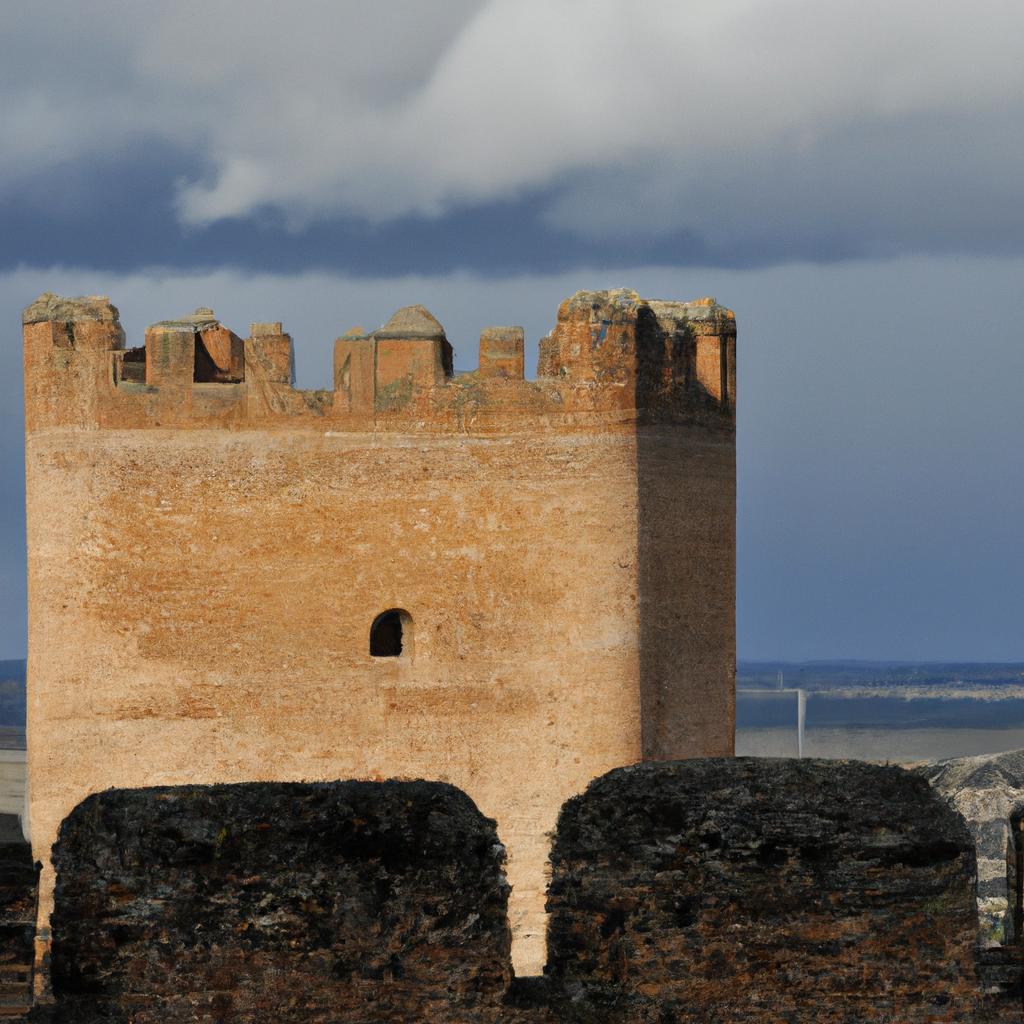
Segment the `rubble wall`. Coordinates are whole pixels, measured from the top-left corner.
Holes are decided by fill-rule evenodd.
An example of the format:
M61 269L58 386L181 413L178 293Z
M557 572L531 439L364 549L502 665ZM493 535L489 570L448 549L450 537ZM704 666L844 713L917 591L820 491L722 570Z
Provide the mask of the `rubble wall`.
M494 822L484 818L463 793L443 784L350 782L331 784L264 784L113 791L88 798L64 822L54 855L58 874L51 969L56 1005L50 1012L56 1021L130 1021L134 1024L213 1022L304 1024L406 1020L473 1022L501 1004L511 971L506 884Z
M22 836L20 822L16 815L0 814L0 1019L28 1009L32 999L34 950L39 866L34 862L30 845Z
M1022 1020L1019 988L984 997L977 982L974 849L963 820L920 779L902 770L858 763L712 759L640 765L610 772L564 806L553 843L548 962L544 978L512 978L505 907L508 892L494 826L452 787L427 783L254 784L112 792L88 798L65 822L54 854L59 874L53 925L53 1006L35 1008L33 1020L69 1024L98 1020L211 1024L370 1022L509 1024L1005 1024Z
M637 766L608 773L562 810L552 852L548 971L557 987L582 994L609 1019L668 1020L698 1024L856 1024L970 1021L977 1009L974 845L963 821L919 779L902 770L851 762L738 759Z

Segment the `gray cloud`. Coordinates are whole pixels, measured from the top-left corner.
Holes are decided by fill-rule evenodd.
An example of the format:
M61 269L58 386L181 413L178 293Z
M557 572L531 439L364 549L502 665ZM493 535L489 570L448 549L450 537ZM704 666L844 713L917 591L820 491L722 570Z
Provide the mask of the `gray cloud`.
M380 223L413 214L433 216L513 197L542 196L549 225L610 244L625 234L691 232L724 257L742 248L751 260L929 251L1021 252L1024 233L1022 218L1024 67L1016 51L1024 30L1024 7L1013 0L883 3L879 0L452 0L432 3L309 0L292 4L189 0L179 3L57 3L8 11L0 54L1 192L57 165L104 158L151 138L190 154L205 170L184 172L175 198L181 223L199 227L273 208L298 227L327 215L353 215Z

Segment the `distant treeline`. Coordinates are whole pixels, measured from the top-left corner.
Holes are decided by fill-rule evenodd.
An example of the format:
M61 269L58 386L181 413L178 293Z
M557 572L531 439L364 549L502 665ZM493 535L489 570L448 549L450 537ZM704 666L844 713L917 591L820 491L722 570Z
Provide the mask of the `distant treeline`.
M871 687L886 688L906 685L921 686L962 686L981 685L987 687L1024 685L1024 663L996 663L884 662L837 660L810 662L778 662L742 661L738 662L737 685L741 688L775 688L778 684L778 676L782 673L784 686L813 690Z

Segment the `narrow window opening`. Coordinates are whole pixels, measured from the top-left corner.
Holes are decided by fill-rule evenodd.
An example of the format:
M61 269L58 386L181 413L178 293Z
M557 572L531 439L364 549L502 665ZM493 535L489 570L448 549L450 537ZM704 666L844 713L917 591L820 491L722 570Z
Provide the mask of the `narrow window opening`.
M371 656L395 658L411 654L412 636L412 620L410 615L402 609L390 609L377 616L371 626L369 643Z

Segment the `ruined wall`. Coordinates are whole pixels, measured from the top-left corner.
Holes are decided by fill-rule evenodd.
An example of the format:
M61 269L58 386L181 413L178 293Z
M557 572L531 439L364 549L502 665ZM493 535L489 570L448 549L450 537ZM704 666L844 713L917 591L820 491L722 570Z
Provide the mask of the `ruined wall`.
M13 1017L31 1005L38 868L33 859L30 846L21 833L20 823L16 815L0 814L0 1018Z
M484 819L465 795L441 783L348 783L328 784L266 784L109 792L86 799L63 824L56 850L57 898L53 922L52 978L61 1021L131 1020L135 1024L233 1021L251 1024L304 1024L406 1020L475 1021L501 1005L511 973L506 883L493 821Z
M511 979L500 849L492 827L460 793L436 784L249 785L110 793L90 798L65 821L55 853L59 874L53 948L55 1007L36 1009L39 1022L260 1022L377 1021L498 1024L1004 1024L1022 1020L1020 996L983 1001L976 986L973 852L965 823L919 780L899 769L853 763L717 760L649 764L613 771L564 806L554 841L549 964L546 978Z
M1024 997L1024 831L1021 824L1024 814L1024 751L1015 751L920 764L914 768L965 820L974 838L978 868L977 900L979 917L979 976L983 986L1006 1014L992 1020L1020 1021L1024 1016L1020 1011Z
M642 765L609 773L567 804L560 817L552 855L548 970L558 987L581 990L612 1019L670 1020L698 1024L763 1024L780 1021L821 1024L958 1022L971 1019L976 1008L974 846L964 823L922 781L902 770L851 762L739 759Z
M517 970L536 971L543 957L545 841L562 802L603 771L641 758L731 753L733 729L734 621L734 319L715 304L647 303L631 292L581 293L563 304L542 350L540 379L522 380L522 332L485 329L479 372L451 377L452 350L439 323L419 306L402 310L377 332L351 331L336 342L333 391L295 391L291 340L276 323L254 325L247 339L237 338L207 309L150 327L143 348L126 349L115 309L105 300L42 298L25 313L29 602L28 718L31 813L35 854L46 863L60 820L86 795L112 787L263 780L411 777L450 781L471 795L508 845ZM413 624L401 658L371 658L367 636L376 615L403 608ZM41 892L44 922L52 877L46 868Z
M920 765L915 768L966 820L975 840L978 863L978 904L980 924L980 942L987 947L1023 943L1021 908L1017 906L1019 889L1024 888L1024 878L1019 877L1019 861L1024 862L1024 838L1021 834L1021 821L1024 816L1024 751L1016 751L944 760Z

